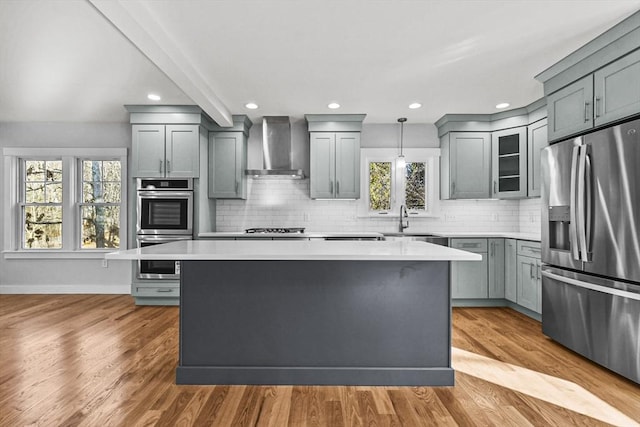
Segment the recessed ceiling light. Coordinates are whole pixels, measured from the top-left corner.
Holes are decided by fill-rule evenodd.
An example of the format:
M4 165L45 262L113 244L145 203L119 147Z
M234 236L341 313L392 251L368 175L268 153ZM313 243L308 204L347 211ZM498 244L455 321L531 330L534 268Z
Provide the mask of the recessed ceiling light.
M409 107L411 109L417 109L422 107L422 104L420 103L415 102L415 103L410 104Z
M340 108L340 104L333 102L329 104L328 103L328 108L332 109L336 109Z
M496 105L495 108L499 109L503 109L508 107L511 105L508 103L504 102Z
M161 99L161 97L159 95L150 93L150 94L147 95L148 99L154 101L160 101Z
M244 105L248 109L257 109L258 107L258 105L256 103L250 102Z

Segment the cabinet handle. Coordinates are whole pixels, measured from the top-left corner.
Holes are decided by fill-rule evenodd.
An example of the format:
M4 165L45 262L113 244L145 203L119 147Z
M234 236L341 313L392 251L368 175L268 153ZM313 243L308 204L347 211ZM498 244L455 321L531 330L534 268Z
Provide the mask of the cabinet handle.
M162 170L163 163L162 159L159 159L159 173L160 173L164 172Z
M336 181L336 195L339 195L339 181Z
M456 188L456 184L455 182L456 181L452 182L452 195L455 194Z
M171 171L171 165L170 160L167 160L167 173L170 173Z
M540 268L537 264L536 267L536 279L539 280L541 279L540 274Z
M529 264L530 270L530 279L534 279L535 278L533 272L533 264Z
M600 117L599 109L600 111L600 97L596 97L595 100L595 109L594 107L595 117Z
M589 119L588 108L590 103L589 102L585 102L584 109L584 119L585 123L589 121Z
M494 179L493 186L493 193L496 194L497 192L497 183Z
M236 179L235 184L235 193L239 192L238 191L239 183Z
M479 247L479 244L477 243L463 243L461 246L464 248L475 248Z
M334 193L333 181L331 179L330 181L330 194L333 195Z
M156 292L161 293L169 293L173 292L173 289L169 288L166 288L162 289L157 289Z

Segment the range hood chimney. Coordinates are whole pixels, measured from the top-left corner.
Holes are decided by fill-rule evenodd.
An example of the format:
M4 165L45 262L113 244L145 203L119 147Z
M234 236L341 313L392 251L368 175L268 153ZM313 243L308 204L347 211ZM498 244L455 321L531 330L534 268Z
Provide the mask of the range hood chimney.
M291 163L291 128L290 121L288 116L265 116L263 119L263 138L262 142L263 154L263 169L247 169L245 174L259 179L274 178L304 179L304 175L302 169L293 169Z

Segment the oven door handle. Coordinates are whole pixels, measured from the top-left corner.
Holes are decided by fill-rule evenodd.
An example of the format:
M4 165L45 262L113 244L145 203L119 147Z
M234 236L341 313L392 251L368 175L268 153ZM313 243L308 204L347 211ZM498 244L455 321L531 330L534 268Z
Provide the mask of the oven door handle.
M173 191L168 191L146 190L138 191L138 198L183 198L187 199L192 197L193 193L192 191L185 192Z

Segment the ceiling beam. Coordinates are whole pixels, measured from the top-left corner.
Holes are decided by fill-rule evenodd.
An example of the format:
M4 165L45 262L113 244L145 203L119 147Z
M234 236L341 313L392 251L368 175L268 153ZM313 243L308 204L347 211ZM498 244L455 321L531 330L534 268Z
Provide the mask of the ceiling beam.
M153 18L153 14L140 2L136 0L89 0L89 2L166 75L188 96L221 127L228 127L233 126L233 119L231 114L209 85L160 25Z

